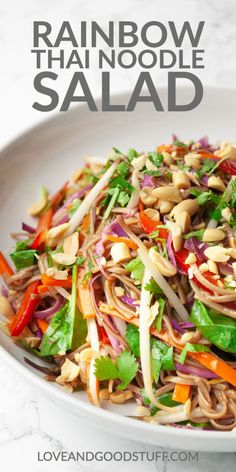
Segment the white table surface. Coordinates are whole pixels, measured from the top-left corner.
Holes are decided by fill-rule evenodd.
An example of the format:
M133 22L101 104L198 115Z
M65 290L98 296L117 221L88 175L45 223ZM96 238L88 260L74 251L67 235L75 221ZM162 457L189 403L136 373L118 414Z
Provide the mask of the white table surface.
M46 20L58 25L64 20L95 20L103 25L109 20L132 20L140 23L154 19L161 21L175 20L179 24L184 18L194 23L201 20L206 21L202 43L202 47L206 50L205 59L206 69L200 73L204 85L218 85L235 86L236 80L236 15L235 0L169 0L129 0L121 0L117 2L82 0L69 0L65 1L53 0L8 0L0 5L0 42L1 56L0 97L1 109L0 148L28 127L45 119L48 115L35 111L31 106L36 97L32 84L33 74L33 60L30 53L32 37L32 20ZM199 453L199 460L187 463L162 460L156 462L129 462L125 463L107 462L37 462L38 451L140 451L154 451L158 448L146 446L144 442L135 443L94 429L88 424L82 423L71 415L60 410L32 388L28 383L0 361L0 464L5 472L16 470L33 471L58 471L73 472L78 470L85 471L119 471L162 471L175 472L189 468L193 471L215 471L222 467L229 472L235 470L236 454L213 454ZM117 79L113 84L113 92L134 87L136 71L123 71L117 72ZM99 72L95 70L89 77L95 95L99 97ZM165 73L159 72L156 76L160 85L165 83ZM63 83L58 90L63 91Z

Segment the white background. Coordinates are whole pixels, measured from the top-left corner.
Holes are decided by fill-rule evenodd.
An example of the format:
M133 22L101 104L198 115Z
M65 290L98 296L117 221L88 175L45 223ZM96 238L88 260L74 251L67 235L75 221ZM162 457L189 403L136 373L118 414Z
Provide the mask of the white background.
M56 29L63 20L73 21L73 25L82 20L96 20L104 27L108 20L132 20L140 24L154 19L165 22L173 19L178 26L184 20L189 20L193 26L200 20L206 20L201 46L205 51L205 70L199 74L204 85L222 85L235 86L236 78L236 9L235 0L145 0L94 1L88 0L39 0L8 0L0 5L0 46L1 50L0 101L1 111L0 148L27 128L45 119L48 115L36 111L31 107L36 98L32 83L35 74L34 59L30 52L32 45L32 20L45 20L51 22ZM146 446L143 442L135 443L94 430L90 425L80 423L70 415L61 411L37 392L14 372L10 371L6 365L0 365L0 464L5 472L11 472L16 470L33 471L58 471L73 472L78 470L111 471L126 470L164 471L175 472L189 468L193 471L211 471L224 468L230 472L235 470L236 454L199 454L199 461L190 463L160 461L156 463L107 463L95 462L86 464L37 462L37 451L88 450L153 451L157 449ZM112 92L134 87L137 69L128 71L119 69L112 84ZM95 96L100 96L100 71L94 70L88 73L90 86ZM166 84L166 74L157 71L154 75L158 85ZM58 80L57 91L62 95L68 85L67 75L65 81ZM167 42L166 48L172 44Z

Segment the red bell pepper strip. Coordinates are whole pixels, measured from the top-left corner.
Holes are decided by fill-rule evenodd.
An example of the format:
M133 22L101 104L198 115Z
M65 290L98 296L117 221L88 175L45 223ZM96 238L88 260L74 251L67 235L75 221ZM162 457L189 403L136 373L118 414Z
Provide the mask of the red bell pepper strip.
M65 197L65 193L67 188L68 182L65 182L65 183L61 189L52 196L50 200L52 205L55 211L55 207L56 207L62 202Z
M45 240L47 230L51 227L52 217L54 212L53 207L50 207L40 216L37 227L36 231L36 235L31 245L31 248L37 250Z
M27 326L31 319L39 302L40 302L40 298L38 297L33 298L32 295L38 295L38 286L40 285L40 281L35 281L28 285L27 289L24 295L20 306L15 316L9 325L11 336L19 336L26 326Z
M1 251L0 253L0 275L7 274L8 276L12 276L14 273L11 267L10 266Z
M109 338L103 326L98 326L98 331L99 341L100 341L102 345L107 345L105 344L111 345Z
M164 224L160 221L156 221L147 216L144 212L141 212L139 215L140 224L143 230L148 234L155 232L157 229L159 232L159 237L166 240L168 237L168 230L159 228L158 227Z
M224 172L227 174L232 175L236 175L236 162L231 160L226 160L219 164L219 168Z

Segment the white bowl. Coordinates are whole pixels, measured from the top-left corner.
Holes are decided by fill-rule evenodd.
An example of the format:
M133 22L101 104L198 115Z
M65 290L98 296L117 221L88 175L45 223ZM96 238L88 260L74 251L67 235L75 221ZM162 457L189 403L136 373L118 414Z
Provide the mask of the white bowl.
M106 155L113 145L125 151L129 146L141 150L153 150L158 143L170 142L172 132L176 133L180 139L196 139L208 133L211 140L236 140L235 122L236 102L236 90L216 88L206 89L201 106L190 112L156 112L151 104L140 103L132 113L110 112L89 112L85 105L75 107L66 113L62 113L29 131L5 148L0 155L1 168L0 179L0 195L1 199L0 218L2 225L0 236L0 249L7 252L13 244L9 236L10 232L20 230L22 221L27 219L26 210L31 203L37 200L40 186L44 185L52 191L56 190L76 168L81 166L83 155ZM54 401L77 416L86 418L88 422L114 434L148 443L166 447L208 451L236 451L236 432L188 430L146 423L129 418L125 415L134 414L134 407L126 406L115 406L106 410L96 408L89 404L83 392L68 394L55 384L46 382L39 373L24 363L23 358L25 353L14 345L9 338L0 333L0 353L2 358ZM123 94L113 97L113 103L128 104L129 94ZM178 93L183 104L189 95L189 90L184 88ZM166 89L160 89L160 96L166 104Z

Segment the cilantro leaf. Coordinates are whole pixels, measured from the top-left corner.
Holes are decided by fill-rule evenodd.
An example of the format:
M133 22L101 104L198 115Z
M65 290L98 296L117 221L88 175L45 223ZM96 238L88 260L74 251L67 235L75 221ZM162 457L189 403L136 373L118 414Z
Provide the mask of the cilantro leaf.
M173 142L173 146L174 145L178 147L188 147L188 145L178 140L176 140Z
M95 374L98 379L102 381L105 380L110 379L114 379L118 378L118 371L115 365L109 357L108 355L106 356L101 356L95 360Z
M143 174L156 177L159 177L163 174L159 171L151 170L145 170L144 169Z
M121 382L118 387L119 391L125 389L135 376L137 372L138 368L138 364L133 355L124 349L116 359L115 363L113 363L109 356L101 356L95 360L95 373L96 377L100 380L104 380L120 378Z
M159 295L164 293L163 292L156 282L152 277L147 284L146 284L144 288L151 293L155 295Z
M132 162L133 159L138 157L139 155L137 151L135 149L131 148L130 148L127 153L127 156L130 162Z
M126 189L130 191L128 192L132 193L134 190L134 188L123 176L119 175L113 179L111 179L110 184L109 183L111 189L112 188L119 186L121 190Z
M220 196L215 194L212 190L207 191L203 192L197 189L192 189L190 192L190 194L196 196L197 198L197 204L198 202L199 206L202 206L209 201L213 202L214 204L218 205L218 204L220 200Z
M180 170L190 171L191 167L190 166L186 166L183 162L179 161L178 160L177 165Z
M152 337L151 338L151 344L152 348L154 347L160 351L161 359L161 368L164 370L170 370L174 369L173 350L173 346L170 347L165 344L162 342Z
M163 155L154 151L154 152L149 153L148 156L149 159L156 167L160 167L162 165L164 157L163 156Z
M116 170L122 177L126 177L126 176L128 172L129 168L126 162L124 161L123 161L117 166Z
M172 398L173 393L171 392L167 392L157 397L158 402L166 406L171 407L178 406L180 403L174 401ZM149 406L151 409L151 416L155 415L159 409L151 403L151 402L144 388L141 391L141 393L144 405ZM155 393L155 389L153 389L154 395Z
M215 161L212 159L203 159L201 168L200 169L196 171L196 175L197 173L198 177L202 177L204 175L208 173L212 170L215 165Z
M209 353L210 349L208 347L200 344L196 344L186 343L186 344L179 357L179 362L180 364L184 364L187 353L188 352L204 352L208 351Z
M135 326L131 324L128 324L126 329L125 336L127 342L130 348L132 353L137 357L140 357L139 337L139 329Z
M121 381L121 383L118 387L119 390L122 390L126 388L135 376L137 372L138 368L138 364L135 358L129 351L125 350L121 352L121 354L117 357L116 361L116 365L118 370L118 376Z
M118 197L117 196L117 201L123 208L129 201L130 197L127 192L123 191L120 191Z
M144 273L144 265L138 256L136 258L132 260L127 264L125 265L125 269L131 272L131 277L136 280L142 281L142 280Z

